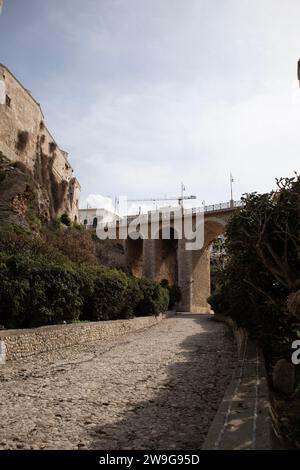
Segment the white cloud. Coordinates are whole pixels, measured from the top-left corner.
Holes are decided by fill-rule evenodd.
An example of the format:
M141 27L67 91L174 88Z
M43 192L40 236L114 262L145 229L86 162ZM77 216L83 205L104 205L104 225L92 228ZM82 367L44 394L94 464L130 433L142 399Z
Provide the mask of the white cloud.
M87 205L92 208L103 209L105 209L110 212L115 212L115 206L111 198L103 196L99 194L92 194L88 196L87 201Z

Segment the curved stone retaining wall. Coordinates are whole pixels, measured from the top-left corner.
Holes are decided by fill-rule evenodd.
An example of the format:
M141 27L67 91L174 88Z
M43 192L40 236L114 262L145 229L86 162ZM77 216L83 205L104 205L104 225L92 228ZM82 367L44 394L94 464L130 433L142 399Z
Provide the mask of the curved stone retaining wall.
M271 423L269 413L270 406L268 385L263 354L261 350L255 342L249 339L246 329L238 328L232 319L218 314L213 316L215 320L227 323L231 327L237 344L238 366L230 383L212 424L202 450L272 450L272 440Z
M128 320L122 320L99 322L93 322L50 326L31 329L19 330L5 330L0 332L0 341L2 348L6 348L6 361L14 360L33 355L85 343L114 339L123 335L153 326L160 322L167 315L160 315L158 316L140 317Z

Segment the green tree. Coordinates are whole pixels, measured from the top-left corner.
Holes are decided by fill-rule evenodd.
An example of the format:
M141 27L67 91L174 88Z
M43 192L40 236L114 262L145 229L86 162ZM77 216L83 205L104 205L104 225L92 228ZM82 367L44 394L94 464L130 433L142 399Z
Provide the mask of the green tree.
M289 344L296 323L300 300L300 179L296 176L292 178L282 178L277 181L278 190L264 194L251 193L243 197L244 208L234 215L227 226L226 235L226 261L221 274L221 280L209 300L214 310L232 317L242 326L247 327L250 332L266 341L275 341L279 344Z

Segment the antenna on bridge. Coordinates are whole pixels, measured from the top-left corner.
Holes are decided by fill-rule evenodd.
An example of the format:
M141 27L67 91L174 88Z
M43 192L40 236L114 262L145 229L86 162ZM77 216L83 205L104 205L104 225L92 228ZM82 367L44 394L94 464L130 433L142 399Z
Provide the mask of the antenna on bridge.
M231 173L230 174L230 194L231 192L230 204L233 205L233 187L234 179Z

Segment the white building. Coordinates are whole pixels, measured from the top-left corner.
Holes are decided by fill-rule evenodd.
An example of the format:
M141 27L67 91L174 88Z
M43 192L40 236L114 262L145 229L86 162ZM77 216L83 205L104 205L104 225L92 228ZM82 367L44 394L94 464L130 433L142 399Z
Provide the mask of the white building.
M88 208L84 209L79 209L79 218L80 224L85 226L88 230L90 229L94 229L100 224L110 223L119 219L119 217L114 213L103 208L102 209L92 208Z

